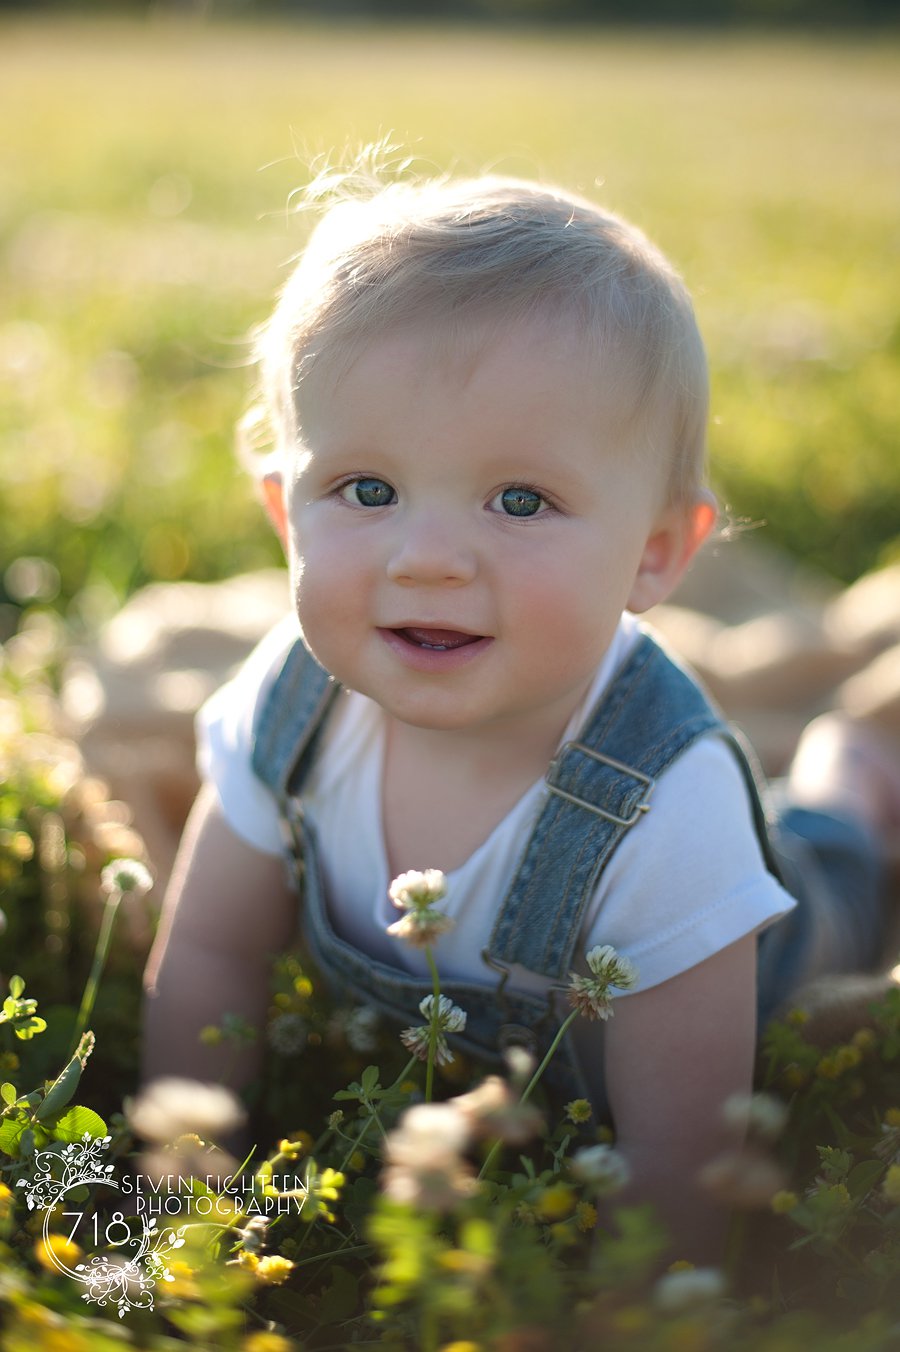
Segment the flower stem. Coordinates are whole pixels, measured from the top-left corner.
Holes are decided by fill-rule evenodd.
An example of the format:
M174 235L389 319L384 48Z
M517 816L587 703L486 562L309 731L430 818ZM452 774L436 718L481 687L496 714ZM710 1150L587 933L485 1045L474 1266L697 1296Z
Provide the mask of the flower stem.
M571 1025L578 1016L579 1010L573 1009L562 1023L540 1064L520 1097L520 1102L525 1103L530 1097L543 1075L556 1052L563 1038Z
M376 1114L370 1113L356 1137L352 1139L349 1149L339 1167L338 1172L343 1172L347 1169L349 1162L356 1150L360 1148L376 1118ZM413 1055L397 1077L390 1088L393 1089L407 1078L415 1066L418 1058ZM384 1129L379 1117L377 1117L378 1124L384 1134Z
M424 951L432 975L433 993L433 998L429 1030L428 1055L426 1072L425 1103L432 1102L434 1066L440 1029L440 979L437 967L430 946L426 946Z
M105 965L117 911L123 895L121 891L117 889L110 892L104 908L91 969L84 990L79 1010L77 1015L73 1037L69 1053L69 1059L73 1056L92 1013L103 970Z
M573 1009L562 1023L545 1055L520 1096L519 1102L523 1104L528 1101L546 1070L567 1031L579 1014L578 1009ZM483 1163L478 1175L479 1180L487 1174L503 1142L496 1140L493 1144Z

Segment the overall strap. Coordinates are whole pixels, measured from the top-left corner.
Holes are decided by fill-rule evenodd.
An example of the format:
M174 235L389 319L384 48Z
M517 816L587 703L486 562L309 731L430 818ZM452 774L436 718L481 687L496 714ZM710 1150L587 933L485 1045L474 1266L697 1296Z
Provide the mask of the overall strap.
M570 970L584 912L602 873L622 837L652 808L651 798L656 779L701 736L712 731L723 735L737 756L749 789L756 827L769 869L779 875L769 844L753 770L737 740L694 679L645 632L588 717L577 738L562 745L545 775L548 793L494 927L484 961L501 970L513 963L562 981Z
M273 792L283 807L291 791L302 782L314 758L318 736L324 724L326 714L341 688L310 653L299 637L289 649L281 669L263 705L255 730L252 758L253 771Z

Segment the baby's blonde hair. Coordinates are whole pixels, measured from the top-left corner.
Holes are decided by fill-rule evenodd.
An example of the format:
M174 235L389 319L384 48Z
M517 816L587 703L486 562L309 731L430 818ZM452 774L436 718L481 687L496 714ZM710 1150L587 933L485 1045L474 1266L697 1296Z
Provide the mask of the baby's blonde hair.
M706 360L689 295L677 272L643 233L618 216L554 187L491 176L461 181L443 179L347 187L345 179L329 180L333 201L316 228L257 343L264 410L281 449L293 446L301 432L304 392L314 372L335 382L372 338L398 326L427 320L458 341L483 317L509 324L550 315L576 326L586 352L597 357L597 379L603 379L602 353L624 356L629 365L630 416L665 410L665 446L653 448L669 457L669 500L692 501L703 481L708 397Z

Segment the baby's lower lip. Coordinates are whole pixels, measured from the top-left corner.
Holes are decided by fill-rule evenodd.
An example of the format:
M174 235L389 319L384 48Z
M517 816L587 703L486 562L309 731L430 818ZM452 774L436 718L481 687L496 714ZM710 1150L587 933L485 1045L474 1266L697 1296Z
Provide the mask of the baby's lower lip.
M479 641L482 636L465 632L445 629L417 627L406 627L392 631L406 641L420 647L438 651L453 650Z
M448 673L467 665L492 644L491 637L461 631L412 626L396 628L380 628L378 632L388 647L405 667L426 674Z

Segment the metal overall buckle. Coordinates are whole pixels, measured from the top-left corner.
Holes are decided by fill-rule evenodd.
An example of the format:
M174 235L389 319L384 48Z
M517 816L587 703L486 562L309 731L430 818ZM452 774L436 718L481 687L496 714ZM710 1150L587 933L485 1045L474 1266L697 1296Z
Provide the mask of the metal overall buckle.
M650 808L649 800L656 783L655 779L613 758L596 751L580 742L570 741L562 746L548 769L546 780L548 791L619 826L630 827ZM644 794L627 818L613 813L559 787L553 782L552 777L558 770L563 755L570 750L577 751L600 763L634 779L644 786Z

